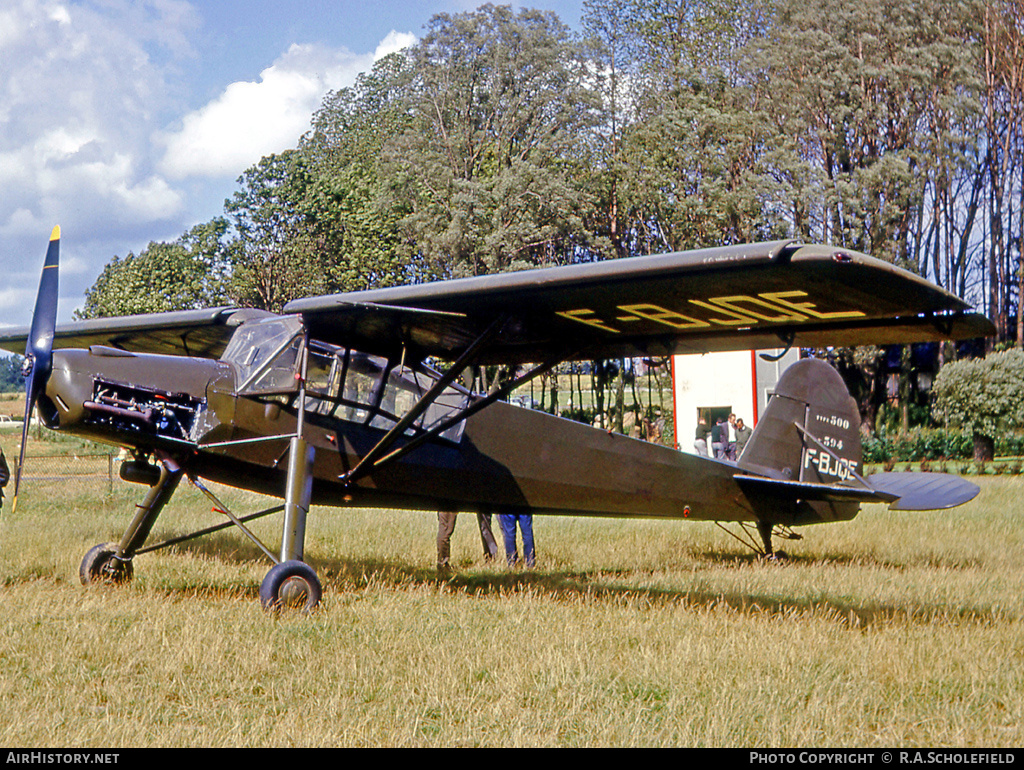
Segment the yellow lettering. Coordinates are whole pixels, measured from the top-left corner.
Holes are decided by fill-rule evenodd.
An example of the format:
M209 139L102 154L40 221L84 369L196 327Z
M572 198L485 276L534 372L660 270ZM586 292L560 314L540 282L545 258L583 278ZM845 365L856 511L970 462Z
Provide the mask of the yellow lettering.
M721 307L712 305L699 300L689 300L689 302L712 311L729 316L735 320L727 320L719 318L710 318L709 320L713 323L730 326L749 325L758 323L758 319L750 315L746 315L738 312L731 312Z
M642 318L678 329L701 328L710 327L709 323L651 304L638 304L634 305L622 305L617 308Z
M807 316L793 310L787 310L758 298L742 295L724 297L710 298L709 302L737 313L745 314L764 321L773 322L795 321L799 322L807 320ZM752 310L736 307L736 304L741 302L776 312L782 312L782 315L768 315Z
M806 297L808 293L801 291L789 291L785 292L762 293L758 295L765 299L776 303L787 308L803 313L815 318L824 319L864 317L865 313L858 311L845 311L823 312L816 310L814 304L809 302L798 303L787 301L785 297Z
M557 315L614 334L619 334L618 330L605 325L603 321L599 318L588 318L583 316L590 316L594 315L594 311L587 309L578 309L569 311L558 311Z

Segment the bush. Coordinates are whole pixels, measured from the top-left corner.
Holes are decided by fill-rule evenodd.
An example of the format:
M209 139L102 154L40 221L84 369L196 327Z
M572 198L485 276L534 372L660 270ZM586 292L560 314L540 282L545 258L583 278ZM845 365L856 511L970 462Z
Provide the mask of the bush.
M1024 351L1016 349L990 354L986 358L959 361L946 364L940 371L933 389L935 400L932 414L935 420L963 430L972 435L975 459L991 459L995 442L1001 435L1015 428L1024 427Z
M902 462L917 462L937 460L969 460L973 458L973 435L966 430L916 429L904 436L888 436L884 432L876 436L862 439L863 459L865 463L881 464L887 461ZM1015 433L999 436L995 439L995 454L999 456L1024 457L1024 433Z

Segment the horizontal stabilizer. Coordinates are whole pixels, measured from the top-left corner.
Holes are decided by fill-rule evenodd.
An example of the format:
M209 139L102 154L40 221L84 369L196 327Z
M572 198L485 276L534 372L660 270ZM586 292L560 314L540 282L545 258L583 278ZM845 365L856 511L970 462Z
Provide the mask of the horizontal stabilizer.
M891 510L917 511L947 509L961 505L973 499L980 491L978 486L958 476L948 474L922 473L879 473L868 476L866 480L875 490L899 498L889 506Z
M869 489L861 486L853 486L782 480L758 476L736 475L735 479L745 491L791 500L838 502L890 503L898 498L888 492L873 488Z

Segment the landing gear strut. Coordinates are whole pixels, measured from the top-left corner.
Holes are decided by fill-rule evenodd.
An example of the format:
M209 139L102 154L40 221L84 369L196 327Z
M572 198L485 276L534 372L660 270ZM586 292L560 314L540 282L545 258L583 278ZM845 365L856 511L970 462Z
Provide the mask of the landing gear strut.
M772 523L758 520L757 525L758 532L761 537L764 548L762 555L765 559L773 561L784 560L789 556L783 551L773 551L772 538L774 527Z
M759 519L756 525L756 530L761 540L761 545L758 544L753 534L754 526L747 522L736 522L739 532L732 531L722 522L714 522L718 527L766 560L779 561L789 559L788 555L784 551L772 549L772 536L790 540L799 540L803 537L787 526L774 524Z
M164 458L161 463L159 480L150 490L142 503L137 504L135 517L118 543L100 544L90 549L81 563L79 574L84 586L98 583L121 584L129 582L133 574L132 561L135 554L145 541L161 511L173 494L183 474L182 468L170 458Z
M272 611L287 607L310 611L316 607L322 595L322 587L313 568L302 561L303 555L306 517L308 513L312 490L312 469L315 451L300 436L293 436L290 442L289 459L280 560L267 574L260 587L261 604L265 610Z
M102 543L89 550L80 566L80 579L84 585L108 584L117 585L128 583L133 575L133 556L162 548L230 526L236 526L260 548L276 564L267 574L260 587L261 606L270 611L294 607L308 612L317 606L322 596L322 586L313 568L302 562L306 519L311 499L313 451L301 438L293 437L291 441L285 504L240 518L231 513L198 479L189 477L193 484L213 501L215 508L230 518L229 522L149 546L143 545L160 513L173 494L184 473L183 469L170 458L162 458L158 480L150 489L142 503L136 505L136 515L118 543ZM280 556L270 551L244 524L250 520L284 510Z

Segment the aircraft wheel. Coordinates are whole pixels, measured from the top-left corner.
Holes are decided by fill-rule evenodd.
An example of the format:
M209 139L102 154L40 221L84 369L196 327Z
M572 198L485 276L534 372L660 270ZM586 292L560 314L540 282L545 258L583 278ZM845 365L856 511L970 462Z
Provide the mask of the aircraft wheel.
M274 566L267 574L260 587L260 601L264 610L273 611L283 608L295 608L307 612L313 610L318 604L322 595L322 587L313 568L301 561L289 560Z
M111 585L119 585L129 582L133 575L133 562L117 559L115 555L117 546L113 543L103 543L95 546L88 551L81 563L79 572L82 585L106 584Z

